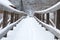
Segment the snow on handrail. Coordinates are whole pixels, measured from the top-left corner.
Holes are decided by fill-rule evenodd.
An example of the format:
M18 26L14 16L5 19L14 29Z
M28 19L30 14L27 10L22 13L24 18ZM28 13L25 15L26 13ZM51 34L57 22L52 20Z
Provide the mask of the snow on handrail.
M53 12L59 9L60 9L60 1L54 5L53 6L48 8L44 10L38 11L33 12L35 13L48 13Z
M5 28L0 31L0 39L6 34L7 34L8 31L14 26L18 23L24 18L26 17L24 16L20 18L20 19L13 23L5 27Z
M0 8L1 6L0 10L4 10L10 12L16 12L20 14L20 13L27 14L25 12L17 10L18 9L15 9L9 5L15 6L9 1L7 0L0 0Z
M36 17L34 17L35 19L45 26L46 30L47 29L52 33L58 38L60 39L60 30L59 30L52 26L45 23L41 21Z

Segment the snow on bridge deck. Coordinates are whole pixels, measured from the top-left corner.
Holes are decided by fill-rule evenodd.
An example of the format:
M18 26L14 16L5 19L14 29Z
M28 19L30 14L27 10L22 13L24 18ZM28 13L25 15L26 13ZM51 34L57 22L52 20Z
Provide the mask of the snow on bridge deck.
M8 32L7 38L3 38L0 40L54 40L54 35L51 33L45 30L45 28L40 25L34 18L35 17L28 17L24 19L19 23L18 23L16 27L12 32Z

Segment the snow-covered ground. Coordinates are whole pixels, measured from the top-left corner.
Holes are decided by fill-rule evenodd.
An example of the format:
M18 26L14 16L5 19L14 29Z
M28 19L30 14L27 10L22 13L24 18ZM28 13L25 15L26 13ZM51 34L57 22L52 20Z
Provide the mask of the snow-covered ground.
M0 40L54 40L54 35L51 33L45 30L45 28L40 25L34 18L35 17L28 17L24 19L18 24L17 23L16 29L15 27L13 31L9 31L7 37L8 38L3 38Z

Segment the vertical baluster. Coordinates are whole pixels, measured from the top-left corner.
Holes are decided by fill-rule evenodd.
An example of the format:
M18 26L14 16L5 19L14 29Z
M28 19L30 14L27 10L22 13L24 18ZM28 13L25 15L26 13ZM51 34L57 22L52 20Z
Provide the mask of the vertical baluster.
M49 13L47 13L46 16L46 23L49 24Z
M8 16L8 12L6 11L4 11L3 16L3 27L4 29L7 25ZM6 35L3 37L7 37L7 33Z
M19 14L15 14L15 20L16 22L19 18Z
M44 14L42 14L42 22L44 22ZM41 26L44 27L44 25Z
M42 20L44 23L44 14L42 14Z
M37 17L37 13L36 13L33 15Z
M11 13L11 23L15 22L14 21L14 13Z
M55 10L54 15L54 21L55 27L56 29L56 24L57 12Z
M41 14L39 14L35 13L35 15L37 18L41 20Z
M20 18L19 15L20 14L15 14L15 21L16 21ZM16 25L15 24L15 26L16 26Z
M49 24L49 13L47 13L46 16L46 23ZM48 31L47 28L46 31Z
M60 10L57 10L57 17L56 28L58 28L60 31Z
M14 21L14 13L11 13L11 23L15 22ZM14 28L10 29L13 30L13 29Z
M41 21L42 19L40 18L42 18L41 14L38 14L39 17L38 17Z

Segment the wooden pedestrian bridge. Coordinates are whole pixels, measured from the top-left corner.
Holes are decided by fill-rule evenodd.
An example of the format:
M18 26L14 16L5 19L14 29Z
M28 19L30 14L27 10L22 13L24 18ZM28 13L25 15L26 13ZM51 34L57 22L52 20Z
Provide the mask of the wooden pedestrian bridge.
M2 13L3 14L3 18L1 18L1 20L0 20L0 40L60 40L60 17L59 16L60 15L60 1L55 4L56 4L44 10L36 11L33 12L33 14L28 14L24 12L22 8L21 11L17 10L16 7L10 1L6 0L5 2L4 0L0 0L0 13ZM53 11L53 14L56 14L56 15L54 15L54 20L50 19L50 14L52 14ZM3 2L4 1L4 2Z

